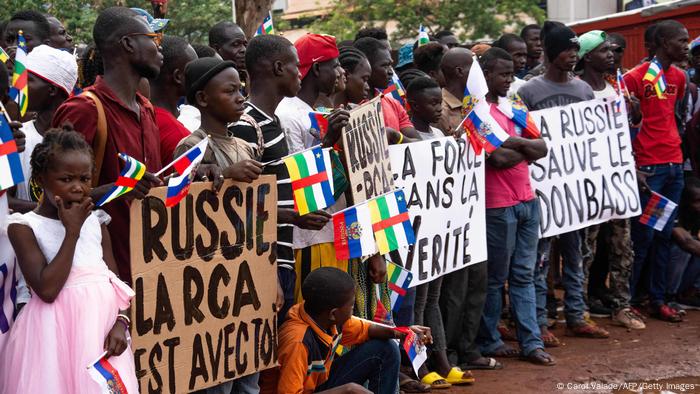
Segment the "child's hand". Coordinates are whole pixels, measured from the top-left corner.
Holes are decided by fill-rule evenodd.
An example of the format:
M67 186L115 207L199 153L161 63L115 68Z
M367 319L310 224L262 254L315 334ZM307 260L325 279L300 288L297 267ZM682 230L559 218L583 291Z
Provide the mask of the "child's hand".
M90 215L94 206L90 197L84 197L80 203L76 203L66 206L64 202L60 197L56 196L55 199L56 205L58 209L58 216L66 230L66 235L69 236L78 237L85 221Z
M126 330L124 324L117 320L105 339L104 346L104 350L108 352L105 358L108 358L113 355L117 356L122 354L126 350L128 343L126 335Z
M431 328L417 325L414 325L409 327L417 336L420 342L425 345L433 343L433 339L431 333Z

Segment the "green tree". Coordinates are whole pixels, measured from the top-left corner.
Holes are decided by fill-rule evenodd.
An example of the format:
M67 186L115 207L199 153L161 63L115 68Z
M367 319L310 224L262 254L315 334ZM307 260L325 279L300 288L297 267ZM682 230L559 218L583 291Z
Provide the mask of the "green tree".
M10 7L0 7L0 20L8 20L14 12L25 9L31 9L51 14L55 16L64 23L68 31L78 43L86 43L91 42L93 25L99 11L107 7L117 5L142 8L152 13L150 1L138 0L97 0L93 1L73 0L10 0ZM207 33L210 27L219 21L232 19L231 0L169 0L167 16L171 21L166 30L166 34L180 36L192 42L207 43ZM250 36L261 22L271 7L272 0L236 0L237 18L244 31Z
M517 29L524 25L526 17L531 17L540 22L545 18L544 12L538 5L539 1L535 0L336 0L334 7L328 15L317 20L310 26L311 30L335 35L340 39L352 39L356 31L364 26L375 25L385 27L389 21L398 21L397 30L391 38L397 40L416 37L419 25L423 24L432 33L442 30L458 31L461 39L477 39L487 37L495 38L501 35L505 27L512 25Z

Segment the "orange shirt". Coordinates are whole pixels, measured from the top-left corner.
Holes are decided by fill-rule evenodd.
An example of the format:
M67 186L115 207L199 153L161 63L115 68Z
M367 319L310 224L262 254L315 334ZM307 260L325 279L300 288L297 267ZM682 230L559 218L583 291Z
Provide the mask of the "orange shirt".
M314 392L318 386L327 381L335 355L340 353L339 349L333 349L333 344L338 342L343 346L349 346L366 342L369 338L369 324L353 317L344 324L340 337L335 327L329 333L318 326L310 316L305 312L303 303L293 305L289 312L287 319L281 328L278 341L278 359L280 366L280 375L277 394L309 394Z

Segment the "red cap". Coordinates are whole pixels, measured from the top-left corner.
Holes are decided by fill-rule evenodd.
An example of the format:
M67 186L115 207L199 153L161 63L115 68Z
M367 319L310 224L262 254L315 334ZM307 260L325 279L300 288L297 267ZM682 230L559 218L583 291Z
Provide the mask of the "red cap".
M339 57L339 52L336 43L335 37L330 35L314 34L308 34L298 39L294 44L300 61L299 71L301 75L301 80L305 77L313 64L328 61Z

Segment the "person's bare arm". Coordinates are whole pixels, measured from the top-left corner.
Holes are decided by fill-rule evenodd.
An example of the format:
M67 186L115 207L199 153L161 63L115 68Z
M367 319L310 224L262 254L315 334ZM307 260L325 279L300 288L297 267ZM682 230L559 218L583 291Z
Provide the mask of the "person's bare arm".
M700 256L700 240L695 239L687 230L681 227L675 227L672 232L672 236L674 240L683 250L692 254L695 256Z

